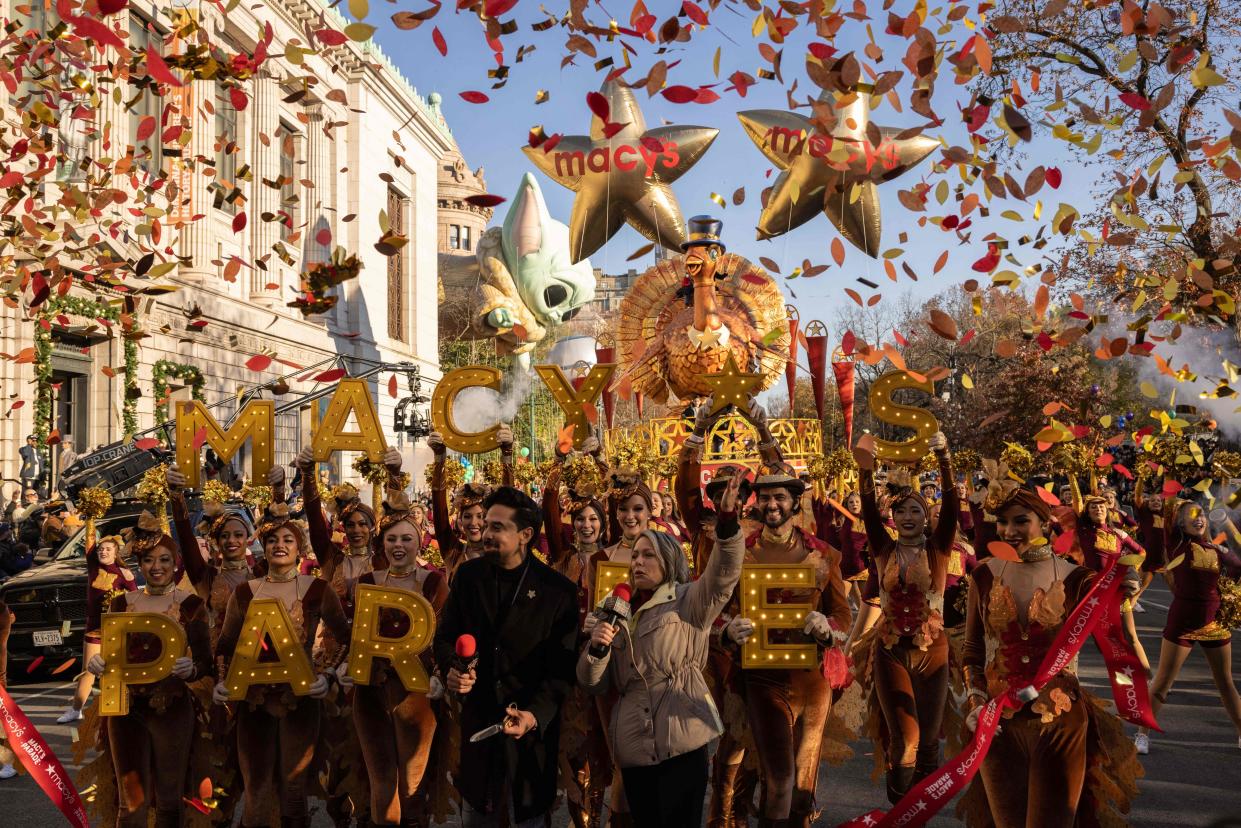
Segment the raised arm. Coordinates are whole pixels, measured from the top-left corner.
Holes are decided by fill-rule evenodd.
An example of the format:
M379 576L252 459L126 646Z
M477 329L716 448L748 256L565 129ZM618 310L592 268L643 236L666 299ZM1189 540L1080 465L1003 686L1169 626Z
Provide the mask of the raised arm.
M506 425L502 424L497 435L501 454L502 474L502 484L507 487L515 486L514 461L514 438L511 429Z
M859 466L859 492L862 505L862 516L872 556L876 558L885 557L892 552L895 544L880 513L876 497L875 484L872 468Z
M332 540L331 528L323 509L321 494L318 483L312 449L308 446L300 451L295 460L302 473L304 510L308 526L310 542L320 566L324 568L337 566L344 554Z
M943 498L939 514L939 519L933 531L931 545L934 551L943 555L951 554L952 545L955 541L960 513L960 505L959 494L955 485L951 456L945 439L941 448L936 448ZM937 446L932 437L933 447ZM943 434L937 434L941 439Z
M559 456L548 477L544 482L542 505L544 520L544 530L543 535L546 539L549 561L553 567L558 567L568 554L562 531L562 514L559 487L564 458Z
M175 466L169 466L167 476L170 492L169 502L172 520L183 566L186 574L196 590L206 590L210 589L211 569L203 557L191 524L183 488L186 479Z
M446 564L450 559L452 550L456 542L449 515L449 504L444 477L445 473L446 449L441 436L438 432L433 432L427 438L428 446L432 449L434 457L431 480L432 508L432 520L436 538Z

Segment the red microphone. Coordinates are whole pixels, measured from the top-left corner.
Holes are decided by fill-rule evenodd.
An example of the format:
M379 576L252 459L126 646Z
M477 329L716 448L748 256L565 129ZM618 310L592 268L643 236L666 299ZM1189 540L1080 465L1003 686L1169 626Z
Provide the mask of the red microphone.
M627 621L631 616L630 600L632 593L631 586L623 582L616 585L610 595L605 599L600 609L595 612L600 618L601 623L605 622L617 626L622 620ZM609 648L599 645L592 644L589 649L589 654L596 658L600 658L607 654Z
M476 651L477 647L475 638L469 634L464 634L459 636L455 644L455 655L453 659L452 667L461 675L465 675L477 665Z

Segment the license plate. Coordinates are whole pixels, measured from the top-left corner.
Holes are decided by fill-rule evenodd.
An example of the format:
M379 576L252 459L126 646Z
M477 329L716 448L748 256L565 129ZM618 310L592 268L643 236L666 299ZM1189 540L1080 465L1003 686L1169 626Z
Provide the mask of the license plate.
M54 646L63 644L63 639L60 631L54 630L48 631L35 631L32 635L34 646Z

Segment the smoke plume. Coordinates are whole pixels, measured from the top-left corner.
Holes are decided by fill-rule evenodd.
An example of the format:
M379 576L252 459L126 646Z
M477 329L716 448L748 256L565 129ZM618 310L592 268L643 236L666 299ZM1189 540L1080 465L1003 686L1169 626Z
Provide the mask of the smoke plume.
M462 390L455 397L452 414L454 423L463 431L472 432L482 431L500 423L512 424L520 408L532 390L532 373L513 366L503 379L502 390L498 393L488 388L470 387Z

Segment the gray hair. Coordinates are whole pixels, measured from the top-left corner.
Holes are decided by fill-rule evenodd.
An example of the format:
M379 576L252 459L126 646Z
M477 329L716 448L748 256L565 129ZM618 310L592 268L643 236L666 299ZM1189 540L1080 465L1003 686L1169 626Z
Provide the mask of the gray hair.
M668 533L651 529L646 529L641 536L649 540L660 557L663 570L663 579L661 583L681 584L690 582L690 574L687 559L678 541Z

